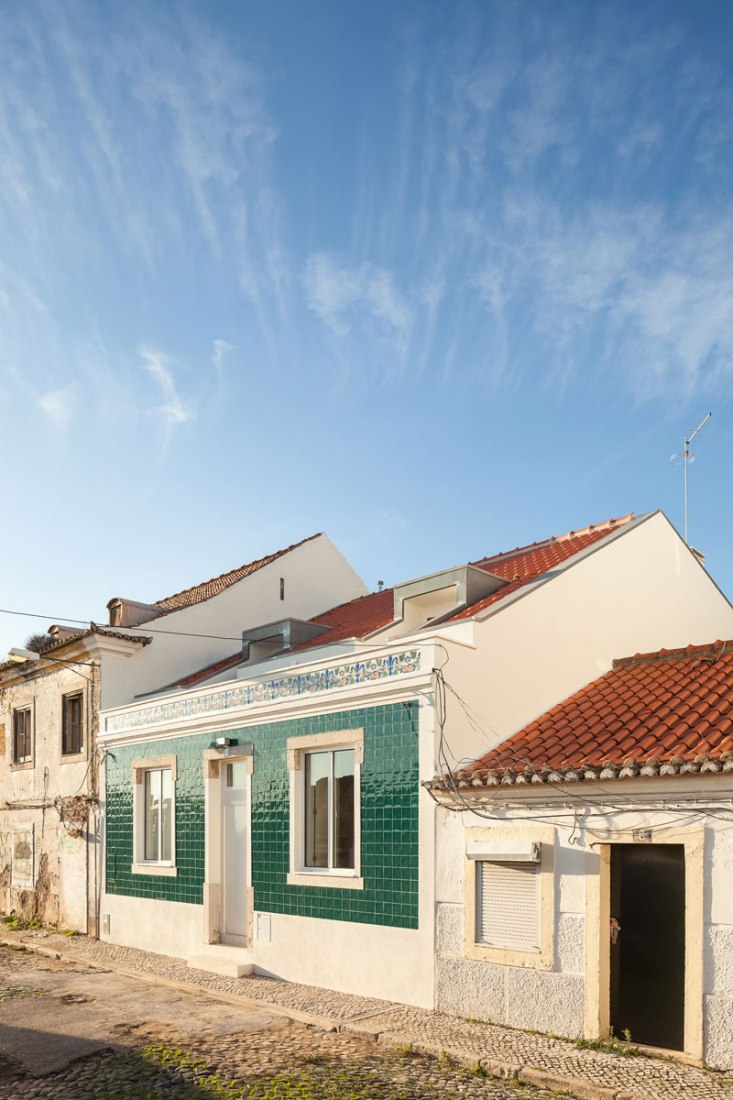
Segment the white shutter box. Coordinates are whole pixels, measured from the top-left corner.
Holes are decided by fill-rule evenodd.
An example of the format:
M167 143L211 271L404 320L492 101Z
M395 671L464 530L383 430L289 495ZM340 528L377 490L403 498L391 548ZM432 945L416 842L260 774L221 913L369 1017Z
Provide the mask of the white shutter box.
M515 863L482 861L477 863L477 942L484 945L525 950L539 950L539 893L540 867L538 863L520 862Z

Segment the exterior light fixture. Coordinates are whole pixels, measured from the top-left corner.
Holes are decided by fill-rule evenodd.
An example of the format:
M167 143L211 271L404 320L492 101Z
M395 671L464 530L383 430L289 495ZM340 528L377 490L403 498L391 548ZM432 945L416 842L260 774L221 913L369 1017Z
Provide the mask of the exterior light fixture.
M40 659L40 653L23 648L16 647L10 649L7 654L8 660L17 663L24 663L28 661L35 661Z

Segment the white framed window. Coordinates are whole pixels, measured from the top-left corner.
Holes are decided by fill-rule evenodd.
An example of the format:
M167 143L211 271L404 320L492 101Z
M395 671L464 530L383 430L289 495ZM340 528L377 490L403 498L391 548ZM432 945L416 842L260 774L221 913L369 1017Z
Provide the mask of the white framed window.
M470 828L466 830L464 870L465 956L472 959L545 970L552 969L554 958L554 829L546 825L531 826L499 824L490 828Z
M311 736L290 738L287 743L290 778L290 833L291 847L290 870L287 880L290 885L329 886L361 889L360 814L360 774L363 757L363 729L323 733Z
M133 788L134 860L131 871L138 874L176 875L175 850L175 788L177 773L175 755L155 758L144 758L133 761L132 768Z

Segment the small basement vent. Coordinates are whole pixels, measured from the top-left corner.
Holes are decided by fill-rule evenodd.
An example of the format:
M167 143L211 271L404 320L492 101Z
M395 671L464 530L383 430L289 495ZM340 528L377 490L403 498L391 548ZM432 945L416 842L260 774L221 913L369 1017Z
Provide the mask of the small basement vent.
M476 942L488 946L528 950L539 950L539 893L540 867L539 863L479 861L477 865L477 917Z

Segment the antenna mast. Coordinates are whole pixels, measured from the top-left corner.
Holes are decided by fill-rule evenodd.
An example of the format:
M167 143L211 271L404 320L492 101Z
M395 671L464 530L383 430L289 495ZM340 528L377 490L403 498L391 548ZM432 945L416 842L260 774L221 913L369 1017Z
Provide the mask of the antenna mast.
M706 423L712 417L712 412L708 412L692 433L685 437L682 455L682 459L684 468L684 539L686 544L689 545L688 534L688 467L691 461L694 461L694 457L691 453L689 448L692 441Z

